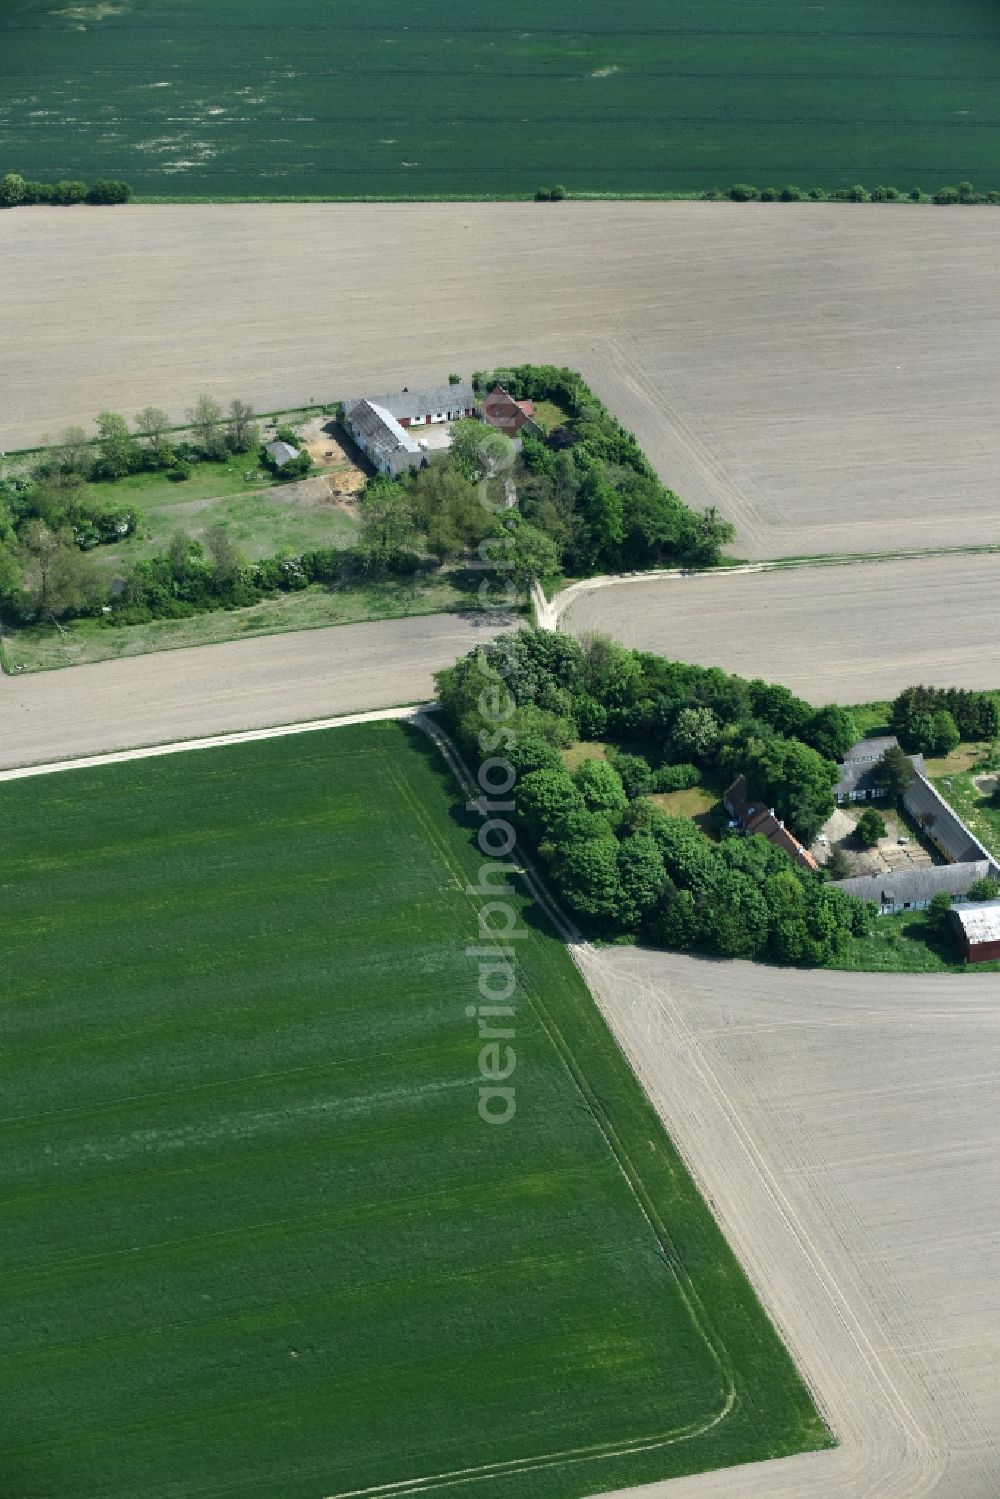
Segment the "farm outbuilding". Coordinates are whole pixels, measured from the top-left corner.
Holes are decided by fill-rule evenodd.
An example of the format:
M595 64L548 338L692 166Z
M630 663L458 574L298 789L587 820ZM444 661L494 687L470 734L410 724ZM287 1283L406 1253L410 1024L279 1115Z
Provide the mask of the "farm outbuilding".
M273 460L277 468L281 468L288 462L299 456L299 449L284 440L276 440L266 445L266 451Z
M964 902L972 885L990 874L991 865L987 857L977 861L939 865L851 877L837 882L838 889L865 902L875 902L878 906L880 915L895 915L907 910L923 910L929 907L934 896L943 893L950 895L955 902Z
M1000 900L979 903L972 903L951 911L950 918L955 934L957 944L966 962L973 963L1000 960Z

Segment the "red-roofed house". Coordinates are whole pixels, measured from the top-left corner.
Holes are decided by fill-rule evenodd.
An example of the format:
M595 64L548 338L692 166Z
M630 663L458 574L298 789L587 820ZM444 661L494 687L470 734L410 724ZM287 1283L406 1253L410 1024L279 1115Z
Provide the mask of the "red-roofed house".
M745 775L740 775L725 792L723 798L724 804L732 817L739 822L745 833L761 836L782 849L801 867L816 872L819 867L815 859L778 818L773 809L758 803L750 803L747 798L747 785Z
M534 425L534 404L531 400L516 401L503 386L497 385L483 401L480 411L483 420L512 439L516 437L526 425Z

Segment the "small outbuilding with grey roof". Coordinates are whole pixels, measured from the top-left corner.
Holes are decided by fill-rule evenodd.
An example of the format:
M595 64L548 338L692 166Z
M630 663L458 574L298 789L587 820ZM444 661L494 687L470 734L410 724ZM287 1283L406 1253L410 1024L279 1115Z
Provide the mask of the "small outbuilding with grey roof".
M292 460L299 456L299 449L284 440L275 440L267 445L265 450L272 459L275 465L279 469Z

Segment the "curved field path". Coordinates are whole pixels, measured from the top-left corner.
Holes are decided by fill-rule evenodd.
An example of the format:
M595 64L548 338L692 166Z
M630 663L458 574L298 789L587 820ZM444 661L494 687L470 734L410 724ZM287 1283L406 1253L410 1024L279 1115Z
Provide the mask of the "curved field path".
M637 436L664 479L693 505L714 504L737 524L736 554L752 558L1000 541L995 478L1000 469L1000 363L996 358L1000 273L1000 210L891 205L566 202L559 204L262 204L18 210L0 215L0 253L4 282L4 353L0 384L0 448L25 447L109 408L132 414L150 402L181 416L202 389L226 402L238 395L265 410L442 380L446 374L526 359L574 365Z
M592 631L611 635L630 647L779 682L816 704L833 701L848 704L891 697L905 686L920 682L979 689L1000 689L1000 555L962 554L879 563L797 568L758 573L725 572L633 580L595 580L555 597L553 604L560 628L577 635Z

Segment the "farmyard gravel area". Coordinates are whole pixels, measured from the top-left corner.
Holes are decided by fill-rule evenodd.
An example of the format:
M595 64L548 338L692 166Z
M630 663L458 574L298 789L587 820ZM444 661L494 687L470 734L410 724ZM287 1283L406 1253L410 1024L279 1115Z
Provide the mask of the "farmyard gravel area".
M0 215L0 257L4 290L4 353L0 375L0 447L25 447L110 407L131 414L150 402L181 416L199 391L252 400L260 410L423 383L509 361L559 362L577 367L637 437L665 480L692 505L714 504L737 524L736 554L751 558L1000 541L996 477L1000 469L1000 312L1000 210L881 205L646 203L479 204L129 206L125 209L27 209Z

